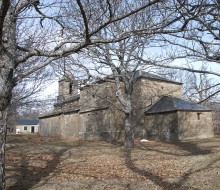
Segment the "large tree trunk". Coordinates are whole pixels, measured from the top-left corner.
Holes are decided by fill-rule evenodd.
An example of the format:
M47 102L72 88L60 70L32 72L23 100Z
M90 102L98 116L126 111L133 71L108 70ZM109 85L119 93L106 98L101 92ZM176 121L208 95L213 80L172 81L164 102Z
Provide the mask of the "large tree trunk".
M3 190L5 189L5 150L6 136L6 132L7 116L7 109L5 110L0 112L1 116L0 114L0 189Z
M0 190L4 190L5 188L5 148L6 136L7 116L8 110L10 103L12 95L12 90L14 85L13 82L13 70L9 66L11 62L8 60L11 60L5 53L0 51L0 99Z
M0 44L0 190L4 190L5 188L5 148L6 136L7 116L8 110L12 96L12 91L15 84L13 80L14 71L16 67L16 62L15 64L16 56L16 19L15 19L13 14L13 10L10 9L7 14L4 21L3 34L2 41Z
M12 95L13 83L13 70L10 69L5 66L8 62L4 62L5 60L6 59L2 59L0 62L1 63L3 63L3 67L1 68L0 69L0 190L4 190L5 188L5 148L6 136L7 116L8 110L10 103ZM5 57L3 54L0 54L0 57L6 58Z
M133 123L132 120L132 114L126 114L125 117L125 149L130 149L134 147L134 127L132 123Z

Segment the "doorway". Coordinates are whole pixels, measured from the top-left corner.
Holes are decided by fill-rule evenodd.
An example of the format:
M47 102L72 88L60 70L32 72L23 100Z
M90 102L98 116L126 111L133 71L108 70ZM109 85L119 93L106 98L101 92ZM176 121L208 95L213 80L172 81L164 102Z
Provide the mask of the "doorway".
M31 128L31 133L34 133L35 131L35 127L33 125Z

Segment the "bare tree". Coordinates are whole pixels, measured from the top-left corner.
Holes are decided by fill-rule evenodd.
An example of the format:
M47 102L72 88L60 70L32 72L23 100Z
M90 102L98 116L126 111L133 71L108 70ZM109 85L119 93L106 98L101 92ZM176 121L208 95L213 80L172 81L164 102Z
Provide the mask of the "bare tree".
M38 118L38 116L44 111L41 109L45 109L45 111L49 111L50 107L49 105L53 106L52 105L53 99L46 95L42 96L41 95L42 93L46 93L45 90L49 84L53 82L52 78L51 80L52 74L50 70L51 69L45 69L36 72L30 75L26 78L19 82L13 90L12 95L12 100L11 100L9 109L7 125L7 129L11 131L12 132L14 128L17 119L21 119L22 116L24 118L22 119L33 118Z
M13 88L23 79L54 61L75 53L79 53L84 49L88 47L100 46L98 50L105 50L109 43L116 43L135 35L146 36L151 42L161 46L158 42L164 44L164 39L171 36L180 38L188 33L180 33L187 30L192 33L196 29L194 24L190 24L194 18L199 24L206 25L195 18L199 18L216 15L216 10L211 8L220 6L212 1L208 2L206 8L202 0L193 2L174 0L170 1L152 0L138 0L134 1L122 0L114 0L94 1L78 0L74 1L56 0L49 1L29 0L2 0L0 4L0 69L1 73L0 78L0 160L0 183L1 189L5 189L5 184L4 169L5 165L4 161L7 115L12 96ZM132 72L139 68L119 58L119 67L112 62L111 50L108 50L106 58L115 78L115 81L119 81L120 77L125 78L133 78L134 72L131 74L120 65L126 64L132 67ZM129 94L125 99L123 96L119 97L121 89L117 89L117 95L127 108L126 114L130 115ZM128 91L132 82L126 79L125 84ZM151 60L152 56L147 61L145 56L145 63L156 63ZM128 122L127 132L131 129ZM219 22L210 22L212 26ZM132 147L132 138L128 142ZM144 40L139 36L137 40ZM212 35L219 37L215 32ZM220 42L218 37L215 41ZM205 32L202 27L201 32ZM107 44L103 47L101 44ZM190 26L195 28L187 28ZM131 57L135 57L132 53Z
M91 46L88 50L81 51L82 57L88 57L87 63L90 61L90 65L94 65L93 68L99 75L111 75L115 82L115 95L120 103L122 105L116 108L125 113L125 120L124 124L125 132L125 148L132 148L134 145L134 132L135 124L134 120L135 108L132 101L134 87L137 79L138 71L152 68L151 64L142 61L142 59L148 58L147 62L151 63L155 61L159 62L160 59L159 54L153 53L154 49L166 47L166 44L161 39L175 33L182 32L186 26L186 22L182 19L182 15L177 12L176 9L181 9L182 4L179 4L178 1L163 1L163 2L147 7L146 11L141 11L142 14L134 15L118 22L104 29L101 33L97 34L97 38L117 38L120 34L127 35L129 30L138 35L130 37L126 37L125 39L108 44L99 44L95 46ZM123 12L123 11L131 8L124 4L120 4L120 6L114 7L115 11ZM74 28L75 25L69 22L69 28ZM90 76L94 74L90 70L86 73ZM84 63L78 63L81 68L85 67ZM137 1L135 5L141 2ZM141 110L145 108L137 108ZM114 104L108 100L109 103Z
M194 73L198 73L202 76L213 75L219 77L220 73L214 69L214 71L210 69L213 63L219 64L220 58L220 29L219 31L220 23L220 2L217 0L196 0L194 1L177 1L182 5L182 9L177 9L177 13L178 12L183 15L183 20L185 23L185 31L177 33L173 33L169 38L161 38L160 40L167 43L169 47L170 51L165 53L170 55L165 57L164 56L164 60L159 62L154 61L150 61L145 58L138 59L141 60L147 64L152 65L159 67L181 70L190 72ZM173 64L167 64L176 59L183 59L191 62L191 64L197 64L197 62L202 62L206 63L206 69L202 68L196 70L196 67L180 66ZM213 89L212 93L206 98L204 98L204 101L220 93L219 88L215 88L217 84L213 85ZM189 14L185 14L186 11Z
M5 189L5 183L4 170L5 164L4 160L7 117L8 110L12 95L13 88L22 80L38 70L42 69L53 61L58 59L81 51L85 48L94 45L105 44L114 42L118 42L127 38L133 35L149 35L175 32L184 30L185 24L175 30L175 22L181 18L181 14L176 15L173 11L181 6L178 1L142 0L135 1L121 0L88 1L84 0L69 1L61 0L44 1L34 0L2 0L0 4L0 69L1 73L0 78L0 171L0 185L1 189ZM115 23L122 21L126 24L126 19L132 16L145 15L146 12L151 12L153 15L155 8L160 5L164 7L154 16L158 16L151 23L151 28L149 31L149 27L143 20L137 25L133 22L136 27L132 28L129 27L122 31L118 31L113 35L102 35L107 31L109 27L113 27ZM166 13L170 8L170 3L173 3L171 14ZM157 19L164 22L158 22Z
M170 69L159 68L159 74L168 79L178 81L183 83L183 90L182 88L183 93L183 97L188 100L197 103L205 105L203 106L207 106L212 102L214 102L218 101L218 97L213 97L214 93L219 90L220 82L209 75L206 73L200 73L185 71L180 70ZM198 70L204 71L208 71L208 68L203 63ZM193 65L187 64L189 69L195 70L194 69Z
M209 103L214 100L213 94L217 91L220 84L218 83L220 82L214 83L214 82L207 74L199 73L200 74L195 73L191 73L187 72L185 75L184 95L188 100L196 102L201 104L205 106L208 106L208 102ZM203 70L206 70L202 68L200 68Z
M188 31L183 34L173 35L176 37L181 39L181 41L176 41L177 43L173 42L174 45L177 45L183 48L180 52L182 56L186 56L191 57L197 60L202 60L215 62L219 63L220 33L219 27L220 25L220 2L217 0L210 0L212 1L207 0L203 1L204 0L197 0L193 2L195 3L188 2L184 4L185 9L189 11L192 7L197 11L194 13L190 12L188 16L190 15L194 17L191 21L187 26Z

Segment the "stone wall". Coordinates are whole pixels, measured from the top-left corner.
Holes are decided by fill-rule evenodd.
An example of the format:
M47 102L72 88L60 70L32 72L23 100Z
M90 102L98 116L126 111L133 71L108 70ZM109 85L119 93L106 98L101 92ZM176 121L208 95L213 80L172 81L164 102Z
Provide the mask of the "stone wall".
M111 108L102 108L104 109L94 110L83 112L80 113L82 121L81 124L81 129L80 136L84 138L96 138L110 140L115 140L119 139L123 135L124 125L124 119L123 121L124 114L115 109Z
M77 81L74 79L73 78L70 82L70 78L64 78L59 81L58 96L57 98L58 102L62 101L69 98L74 95L78 94L78 89L79 91L78 85L78 81Z
M149 114L145 116L145 125L146 134L147 138L151 139L160 140L170 140L168 141L177 140L182 140L202 138L210 138L214 136L214 133L212 119L212 113L210 112L205 112L185 111L176 111L172 112L162 113Z
M63 120L62 115L58 115L56 116L52 116L48 117L40 118L40 122L39 126L40 124L39 132L41 136L53 136L51 137L61 136L61 128L62 118Z
M62 115L63 119L61 124L61 131L62 137L79 137L79 135L81 131L81 117L78 112L73 112L75 113L65 113Z
M148 106L152 106L157 101L160 96L168 95L180 98L182 98L182 84L173 82L174 83L163 81L155 80L151 80L142 78L141 81L140 85L141 87L141 95L142 105Z
M176 97L181 97L182 95L182 87L181 83L177 83L173 82L174 83L164 81L156 80L152 80L143 78L135 82L136 83L133 92L132 98L134 107L134 112L133 112L136 125L135 126L135 137L146 138L146 134L143 127L144 127L144 120L145 116L144 111L145 111L151 106L156 103L160 96L165 95L170 95Z
M58 103L54 105L54 111L59 111L72 109L81 107L80 106L79 103L79 98L75 98L77 99L68 100L70 101L65 101L62 103Z
M179 129L179 138L180 140L185 139L207 138L210 138L214 136L213 124L212 119L212 112L192 112L182 111L178 111Z
M106 81L108 82L99 83L88 86L86 86L80 89L80 110L83 112L95 109L96 108L101 108L109 106L109 102L116 103L115 91L114 84L111 80L110 82Z
M162 140L167 140L169 141L178 140L178 121L177 112L174 111L174 112L163 113L151 114L145 116L145 121L144 128L146 132L146 135L147 139Z

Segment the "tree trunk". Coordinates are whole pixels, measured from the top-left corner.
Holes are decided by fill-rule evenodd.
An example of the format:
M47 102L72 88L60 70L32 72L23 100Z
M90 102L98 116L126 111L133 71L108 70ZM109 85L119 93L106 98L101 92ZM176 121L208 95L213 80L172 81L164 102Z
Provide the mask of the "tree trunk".
M130 149L134 147L134 128L132 124L133 123L132 120L132 114L126 114L125 117L125 149Z
M13 14L12 10L10 10L7 15L4 21L4 25L3 30L4 34L2 43L0 45L0 190L5 190L5 151L6 133L7 119L7 115L10 103L12 96L12 91L15 84L13 79L14 73L16 66L15 62L16 58L16 21L13 15Z
M4 55L4 53L0 51L0 58L2 58L0 61L0 65L3 67L0 67L0 190L4 190L5 188L5 148L6 136L7 116L8 110L10 103L12 95L12 90L14 85L13 80L13 69L9 68L8 67L8 66L10 62L6 55Z
M2 67L0 67L0 190L4 190L5 188L5 148L6 136L7 116L8 111L10 103L12 96L12 90L14 85L13 80L13 69L9 68L8 67L9 64L7 63L10 63L4 54L0 50L0 58L4 58L0 60L0 65L2 65Z
M6 132L7 116L7 109L5 110L0 112L0 189L4 190L5 188L5 150L6 136Z

